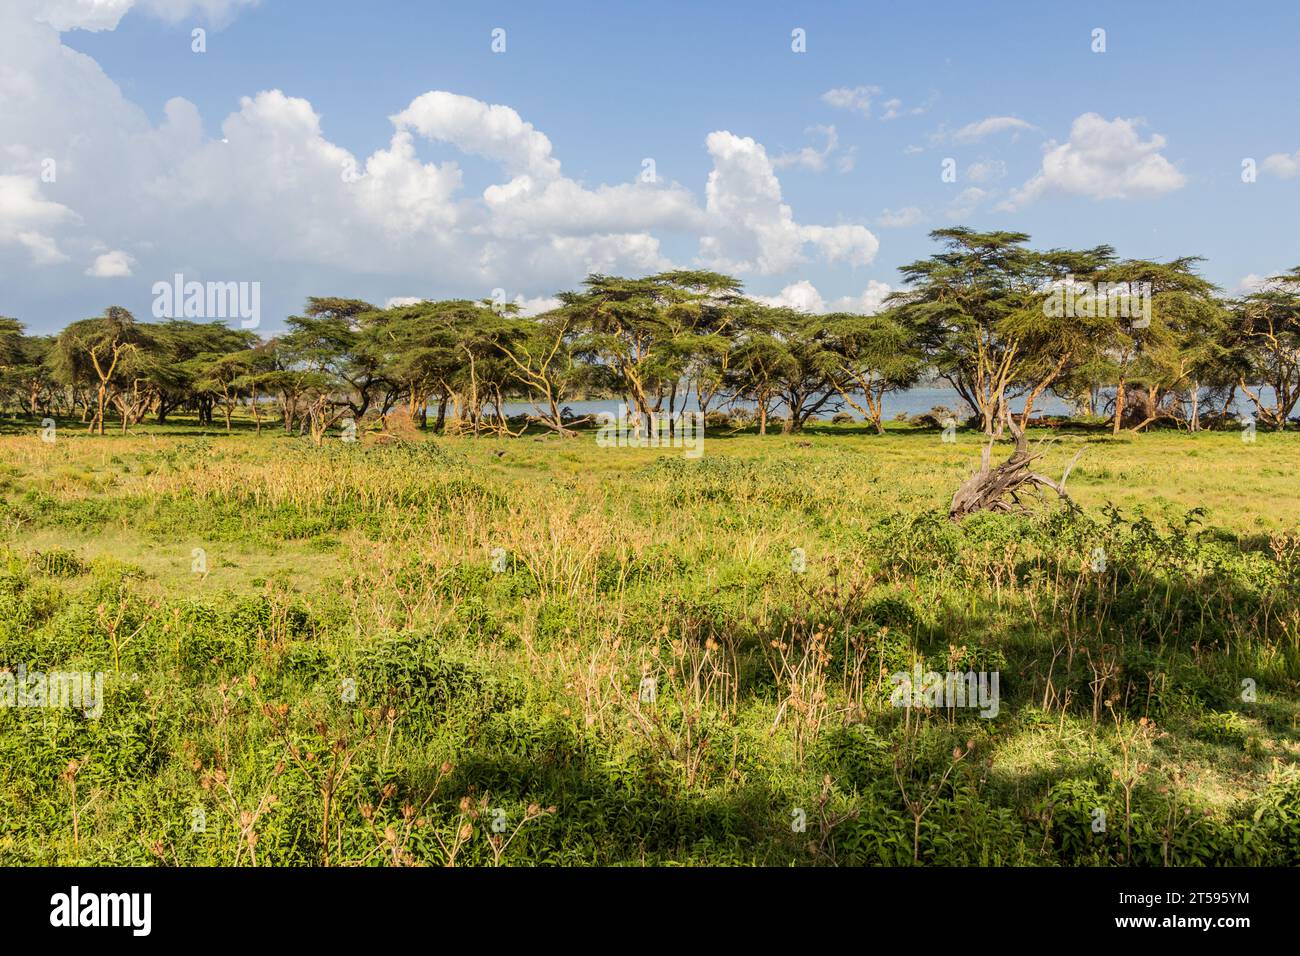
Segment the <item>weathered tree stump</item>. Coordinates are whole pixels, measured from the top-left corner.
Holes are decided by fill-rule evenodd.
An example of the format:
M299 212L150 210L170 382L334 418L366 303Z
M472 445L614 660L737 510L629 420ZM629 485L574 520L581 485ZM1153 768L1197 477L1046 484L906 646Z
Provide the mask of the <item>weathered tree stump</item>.
M990 463L993 439L983 448L981 468L958 488L952 499L949 512L950 519L959 520L978 511L1024 512L1029 510L1024 498L1029 492L1040 498L1044 490L1051 490L1070 507L1075 507L1065 488L1066 480L1082 452L1078 452L1067 466L1059 482L1033 471L1030 465L1042 455L1041 442L1034 450L1030 449L1023 429L1008 415L1003 419L1015 438L1015 449L1007 461L993 468Z

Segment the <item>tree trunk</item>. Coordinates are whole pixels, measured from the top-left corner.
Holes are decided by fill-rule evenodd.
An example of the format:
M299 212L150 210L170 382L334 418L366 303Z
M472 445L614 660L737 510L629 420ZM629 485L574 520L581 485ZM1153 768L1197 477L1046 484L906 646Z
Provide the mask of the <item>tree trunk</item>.
M949 518L959 520L978 511L1012 512L1029 510L1021 498L1024 493L1042 488L1049 489L1068 504L1072 504L1065 488L1068 476L1082 451L1078 452L1066 468L1060 481L1056 482L1031 470L1030 466L1042 453L1029 449L1024 431L1003 408L1002 420L1015 438L1015 449L1007 461L995 468L990 463L992 449L995 439L991 439L982 451L981 468L957 489L950 505Z

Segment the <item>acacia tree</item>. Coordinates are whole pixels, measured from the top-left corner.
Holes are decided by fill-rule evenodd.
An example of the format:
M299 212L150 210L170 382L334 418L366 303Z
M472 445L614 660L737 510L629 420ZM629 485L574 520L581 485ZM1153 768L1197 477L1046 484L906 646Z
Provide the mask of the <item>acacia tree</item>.
M34 417L38 415L41 409L50 407L53 403L56 384L51 375L48 362L55 340L53 336L21 336L5 376L16 399L16 403Z
M776 367L778 390L786 410L782 430L784 434L800 433L808 421L828 406L833 411L838 409L835 375L840 366L837 355L829 346L821 316L807 316L788 310L777 310L782 321L778 334L784 347L785 360Z
M277 356L268 363L273 367L261 369L247 376L245 382L252 395L264 395L273 396L279 409L282 426L286 434L291 434L294 426L299 422L300 412L304 409L307 396L307 387L310 383L303 372L283 368ZM275 344L273 339L268 345L268 350L273 350Z
M240 364L243 369L242 374L232 382L232 388L247 397L256 432L260 435L262 428L262 399L265 392L265 376L277 370L277 362L272 342L258 342L245 351L232 354L232 358Z
M706 414L721 380L714 370L709 368L711 358L724 351L730 335L745 312L746 299L740 282L731 276L705 270L672 270L652 277L664 288L664 316L668 326L668 332L655 364L659 386L654 410L659 411L667 398L670 434L676 429L676 415L686 404L693 385L700 412Z
M291 316L285 321L291 331L281 339L281 346L292 354L293 360L308 369L320 372L340 385L338 400L346 404L356 419L364 417L378 396L392 386L383 373L383 355L374 346L374 338L366 334L366 326L375 321L381 310L363 300L334 297L309 297L304 316Z
M894 295L890 300L900 305L909 324L918 330L928 358L939 377L947 381L980 418L983 431L991 435L1012 376L1016 345L1004 342L998 334L1002 318L1031 301L1038 287L1037 276L1030 277L1032 256L1024 246L1029 234L1014 232L977 233L963 226L932 231L929 236L943 245L942 251L899 268L909 289Z
M111 305L102 316L73 322L60 333L55 342L53 357L54 370L61 380L73 386L87 386L94 389L96 403L94 415L89 424L88 431L103 435L106 408L114 391L121 387L119 373L124 357L136 351L149 341L148 335L135 322L133 315L126 309Z
M126 353L118 365L114 388L110 394L110 400L119 412L122 432L126 432L130 426L140 421L157 400L159 393L158 383L179 377L181 370L164 362L151 347L154 342L150 341L143 347L138 347Z
M319 371L294 372L298 377L297 388L302 404L303 414L300 418L309 432L314 443L319 446L323 443L326 432L347 417L352 407L350 403L339 398L339 382L327 374Z
M1225 380L1225 351L1222 346L1226 312L1217 300L1204 295L1179 290L1162 292L1153 302L1153 311L1158 311L1161 321L1156 334L1147 339L1137 375L1130 376L1128 384L1131 431L1138 432L1159 419L1170 419L1192 431L1199 430L1201 392L1203 385L1217 386L1220 393L1231 380Z
M582 380L583 367L575 361L572 346L574 318L566 308L560 308L531 319L515 320L502 329L495 341L496 346L512 366L511 375L527 392L533 401L535 421L565 437L577 435L563 420L563 405Z
M436 428L458 431L467 425L477 434L484 426L484 408L488 403L496 405L496 420L485 426L496 433L504 428L503 398L510 385L510 362L495 344L517 307L506 306L497 311L481 300L424 301L387 310L367 318L367 348L372 351L384 377L392 382L396 391L405 396L413 419L427 425L427 408L435 395L439 404Z
M691 367L696 345L706 336L720 334L735 320L729 312L739 304L739 282L717 273L678 270L639 279L629 279L593 274L584 281L585 291L561 293L560 299L577 321L580 334L574 348L581 357L607 367L627 401L636 412L638 433L668 398L670 415L676 411L678 388Z
M148 326L151 340L147 356L152 360L142 364L142 371L153 394L153 407L159 424L165 423L168 415L179 408L190 407L197 409L200 424L211 424L214 397L208 390L198 387L196 380L204 364L195 360L201 356L213 357L252 348L259 341L252 331L233 328L220 321L201 323L177 320L162 323Z
M759 435L765 435L773 406L779 402L782 380L794 373L794 359L781 332L787 318L785 311L754 303L746 310L744 320L734 340L729 368L726 374L727 386L734 396L751 400L755 406Z
M28 367L29 354L25 346L22 324L13 318L0 316L0 380L6 384L6 392L13 390L26 397L27 390L22 387L22 371ZM31 392L31 412L35 415L35 394Z
M251 400L256 429L260 433L261 424L255 389L261 356L258 350L248 349L243 351L224 353L206 353L191 360L190 371L194 378L194 389L212 395L222 411L226 433L230 433L232 429L232 414L245 397Z
M1099 368L1109 345L1115 340L1118 309L1110 296L1094 295L1098 279L1115 257L1109 245L1086 250L1053 250L1033 253L1032 271L1038 276L1039 290L1001 320L999 334L1006 342L1013 343L1016 351L1010 385L1003 397L1002 408L1005 412L1007 399L1013 396L1024 400L1017 424L1020 429L1028 427L1036 403L1047 391L1057 392L1081 369ZM1065 289L1080 285L1089 290L1088 295L1072 309L1063 309Z
M1100 281L1135 288L1140 284L1146 287L1150 304L1149 315L1116 317L1108 349L1109 376L1115 387L1112 433L1118 435L1126 423L1136 432L1160 416L1159 403L1161 392L1178 385L1182 378L1176 352L1179 346L1180 323L1186 321L1197 300L1210 300L1215 292L1214 286L1194 272L1199 257L1184 257L1165 263L1143 260L1129 260L1108 266L1097 275Z
M388 309L376 316L366 327L367 347L377 358L384 373L405 400L412 420L427 427L427 409L432 396L439 392L440 400L437 427L441 427L446 407L446 393L439 384L450 378L457 364L454 334L448 326L435 318L436 303L422 302Z
M23 337L23 326L18 320L0 315L0 370L7 370L20 363L23 359L22 343Z
M1258 417L1265 425L1281 430L1300 399L1300 266L1271 278L1262 289L1244 298L1235 309L1235 340L1243 360L1237 383L1254 406ZM1262 386L1267 386L1272 394L1272 401L1266 400Z
M722 396L734 337L743 326L754 302L742 294L742 284L732 277L708 271L677 271L663 274L667 281L688 293L689 298L672 310L690 319L676 336L682 353L681 370L688 389L693 388L700 413L707 415L713 403Z
M729 334L711 333L697 338L688 371L689 379L693 386L697 405L701 413L707 416L716 401L723 400L733 353L734 332Z
M829 380L840 396L874 426L878 434L885 433L882 420L884 395L912 387L918 380L924 368L924 360L909 329L900 321L895 311L872 315L836 313L825 316L823 322L828 353L833 357Z
M357 417L404 399L423 426L434 400L440 429L507 434L506 399L521 396L535 403L533 420L562 435L572 434L563 403L584 387L621 396L636 411L639 429L665 407L672 417L694 397L702 413L720 401L753 400L762 434L772 414L785 409L784 430L795 433L822 411L847 401L881 432L885 394L916 384L925 369L948 381L976 413L987 433L998 438L1011 421L1022 433L1042 396L1053 392L1094 413L1114 391L1112 427L1140 430L1163 418L1197 430L1205 400L1227 409L1239 384L1267 423L1280 428L1300 401L1300 267L1227 310L1189 258L1166 262L1117 261L1111 248L1033 251L1025 234L953 228L933 232L941 250L902 269L907 284L883 314L810 316L745 298L738 280L714 272L679 270L636 279L590 275L582 291L561 293L561 308L530 320L482 301L447 300L380 310L362 300L312 297L303 316L289 317L287 335L265 343L218 323L175 321L140 326L120 307L69 326L53 340L28 339L14 320L0 320L0 385L5 405L78 407L90 430L103 434L106 409L117 406L125 429L151 408L161 422L174 409L194 408L206 424L219 406L230 430L235 410L247 399L259 428L263 395L277 396L285 429L320 435L347 412ZM1062 290L1097 284L1150 287L1146 312L1111 312L1110 295L1099 292L1064 311L1050 307Z
M1102 330L1095 315L1055 312L1047 307L1054 284L1096 276L1113 258L1113 250L1106 246L1081 251L1061 250L1038 252L1027 248L1028 234L1003 231L978 233L963 226L933 231L930 236L944 245L940 252L900 268L908 288L890 297L907 323L918 331L918 340L937 375L949 383L978 416L984 433L994 435L1009 415L1009 402L1019 394L1027 399L1020 423L1026 423L1038 396L1068 376L1070 368L1088 359Z
M478 316L457 315L456 334L459 352L465 357L466 366L455 380L460 386L454 399L459 398L453 407L463 407L468 412L469 424L476 436L484 430L491 434L512 435L504 408L506 395L517 386L517 368L501 351L499 343L517 340L524 332L517 319L519 308L516 304L495 304L488 300L481 300L478 304L481 311ZM494 409L491 415L486 412L489 405Z
M575 344L579 354L589 361L605 364L610 370L620 390L637 414L637 432L648 426L654 407L658 353L670 336L670 328L663 315L663 288L649 279L626 279L593 274L584 281L585 293L563 292L558 298L578 321L581 334Z

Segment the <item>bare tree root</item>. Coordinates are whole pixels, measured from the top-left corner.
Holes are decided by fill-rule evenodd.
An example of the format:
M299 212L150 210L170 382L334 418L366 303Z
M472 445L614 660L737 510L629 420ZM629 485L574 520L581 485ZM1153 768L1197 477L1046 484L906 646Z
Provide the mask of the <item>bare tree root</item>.
M1042 456L1042 441L1030 450L1023 428L1016 423L1013 416L1005 415L1003 419L1015 438L1015 449L1007 461L994 468L990 464L993 439L983 448L981 468L957 489L950 506L949 519L959 520L978 511L1011 512L1026 512L1030 510L1024 499L1029 492L1041 501L1045 490L1051 490L1070 508L1076 507L1065 488L1069 475L1082 453L1082 448L1067 465L1059 482L1031 470L1032 463Z

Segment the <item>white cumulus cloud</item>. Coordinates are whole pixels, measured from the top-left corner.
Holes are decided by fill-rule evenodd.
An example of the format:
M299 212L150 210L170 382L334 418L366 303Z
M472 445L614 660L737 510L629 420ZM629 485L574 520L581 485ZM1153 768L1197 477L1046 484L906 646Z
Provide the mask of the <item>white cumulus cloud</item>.
M811 244L829 261L855 265L871 263L879 247L878 239L862 225L801 225L795 221L790 207L782 201L780 185L764 147L752 139L720 130L709 135L706 143L715 165L706 185L706 210L709 234L701 239L702 260L713 268L729 271L771 273L786 271L805 260L804 247Z
M821 149L811 146L806 146L798 150L775 155L771 160L774 168L781 169L792 167L800 167L816 172L825 171L831 156L839 151L839 137L835 125L817 125L809 128L806 132L825 137L825 143ZM835 161L836 169L842 173L851 171L855 164L856 147L852 147L839 153Z
M0 246L9 245L18 247L26 251L32 264L47 265L68 261L68 256L60 250L52 232L62 224L77 218L66 206L45 198L35 177L12 175L0 175Z
M1300 174L1300 150L1293 154L1278 153L1270 155L1264 159L1261 165L1264 170L1282 179L1291 179Z
M1011 196L1004 208L1014 209L1052 192L1080 195L1096 199L1125 199L1156 196L1182 188L1187 179L1161 152L1167 141L1158 133L1143 141L1140 131L1141 120L1120 118L1108 121L1096 113L1086 113L1075 119L1067 143L1047 143L1040 171Z
M129 277L133 274L132 270L135 260L127 252L120 250L114 250L98 256L89 268L85 271L85 275L97 278L116 278Z
M924 217L922 210L914 206L908 206L897 210L885 209L875 221L875 224L883 228L896 228L914 225L922 221Z
M828 312L850 312L864 314L873 314L881 309L886 298L892 290L890 284L877 280L870 280L867 287L860 295L839 297L829 303L809 280L805 279L787 285L774 296L751 296L757 301L773 306L789 308L809 314L824 314Z
M1002 178L1007 174L1007 168L1005 162L1000 160L983 160L972 164L967 168L966 177L973 182L987 182Z
M368 154L355 154L333 140L310 100L276 89L248 93L210 135L196 105L178 96L168 101L158 122L128 98L95 60L61 45L60 29L110 29L130 10L143 10L155 16L226 16L242 5L234 1L64 0L44 5L46 21L35 19L36 0L9 0L0 12L0 270L31 265L58 270L77 260L84 264L57 278L71 296L82 282L112 276L139 278L142 291L134 300L124 285L121 304L146 300L150 284L182 270L188 279L261 281L265 303L286 311L297 308L306 287L327 286L345 277L361 295L374 286L478 297L504 287L530 309L544 307L546 295L578 283L587 272L645 272L695 264L762 276L791 270L811 259L854 266L872 262L879 242L863 224L801 222L783 199L773 160L756 140L721 129L705 137L702 153L713 169L695 189L672 180L586 184L566 175L549 137L511 107L443 90L425 92L391 114L391 137ZM473 156L489 178L478 191L467 189L461 163ZM824 128L830 162L846 158L831 127ZM431 144L450 149L434 161L421 155ZM47 160L58 173L49 183L40 178Z
M883 91L879 86L867 86L847 87L835 88L824 92L821 97L822 101L835 108L848 110L859 113L866 117L870 117L873 100Z
M954 142L963 143L976 142L990 136L1001 132L1031 130L1035 128L1032 124L1018 118L1010 116L992 116L969 124L955 131L951 137Z
M91 31L110 31L116 28L123 16L133 9L137 9L174 24L188 17L199 17L205 22L219 25L226 22L242 7L255 5L260 0L40 0L39 4L31 0L5 0L19 6L30 5L36 18L61 31L76 29Z

